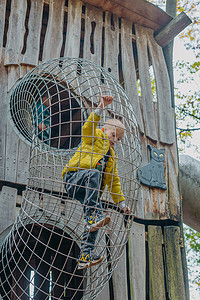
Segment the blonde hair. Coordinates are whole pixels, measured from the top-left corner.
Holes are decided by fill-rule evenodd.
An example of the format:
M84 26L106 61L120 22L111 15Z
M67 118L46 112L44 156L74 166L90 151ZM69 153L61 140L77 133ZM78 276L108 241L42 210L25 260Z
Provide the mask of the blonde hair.
M112 127L114 127L116 130L117 132L118 130L123 131L124 134L124 128L125 130L124 124L118 119L108 119L105 123L105 130L107 130L111 128Z

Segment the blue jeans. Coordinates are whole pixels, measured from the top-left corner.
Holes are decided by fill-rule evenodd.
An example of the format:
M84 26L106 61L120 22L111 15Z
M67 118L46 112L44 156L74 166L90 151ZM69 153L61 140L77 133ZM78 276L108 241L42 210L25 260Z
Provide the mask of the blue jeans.
M69 196L81 202L84 207L84 212L85 218L89 217L93 212L100 214L102 214L102 204L100 198L100 190L102 178L102 173L95 169L89 170L91 169L85 169L83 170L79 170L75 172L70 172L66 173L64 180L65 180L65 189ZM88 232L84 227L83 237L81 243L81 253L91 253L95 247L95 243L98 232L98 230L93 232Z

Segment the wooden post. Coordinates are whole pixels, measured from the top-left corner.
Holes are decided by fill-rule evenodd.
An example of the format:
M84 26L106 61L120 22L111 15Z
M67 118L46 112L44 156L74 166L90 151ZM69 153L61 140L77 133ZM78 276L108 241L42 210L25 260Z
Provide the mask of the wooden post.
M148 229L148 244L149 266L149 292L150 300L162 300L166 299L165 290L164 275L163 256L162 245L163 239L162 230L160 226L149 226Z
M167 24L155 37L156 42L162 47L164 47L176 36L191 23L191 21L189 17L183 12L180 14Z
M180 228L176 226L167 226L165 227L164 228L164 235L165 253L166 265L167 287L167 291L169 295L169 299L177 299L184 300L186 299L184 283L183 272L182 261L181 257L180 244Z

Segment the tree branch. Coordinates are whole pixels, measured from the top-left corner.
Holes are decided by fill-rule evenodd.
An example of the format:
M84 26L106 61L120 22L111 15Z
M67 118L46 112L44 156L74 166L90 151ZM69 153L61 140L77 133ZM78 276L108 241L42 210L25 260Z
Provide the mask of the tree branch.
M194 115L183 108L177 107L178 109L187 115L188 115L199 120L200 120L200 118L198 116Z
M180 128L176 127L176 129L182 131L180 132L185 131L193 131L200 130L200 128L187 128L183 129L185 128Z

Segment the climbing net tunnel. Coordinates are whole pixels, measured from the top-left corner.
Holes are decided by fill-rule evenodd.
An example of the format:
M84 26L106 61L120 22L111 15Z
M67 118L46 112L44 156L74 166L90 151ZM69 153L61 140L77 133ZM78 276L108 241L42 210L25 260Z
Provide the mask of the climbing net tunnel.
M33 69L14 87L10 97L10 115L18 135L30 145L30 165L28 182L19 214L11 230L2 243L0 250L0 292L3 300L8 299L94 299L110 278L124 249L137 205L139 189L139 183L137 177L141 156L138 127L132 106L124 90L111 74L101 67L87 60L62 58L46 62ZM98 155L95 150L96 129L99 133L108 119L113 119L116 132L118 119L123 125L125 137L116 144L113 161L113 168L110 173L110 184L104 189L100 183L95 191L101 199L101 207L97 209L104 215L109 215L111 219L109 223L95 232L96 239L92 255L102 256L103 260L99 264L83 269L78 269L77 259L83 246L83 237L86 219L85 212L87 210L86 193L78 198L75 192L71 194L66 192L62 176L62 170L74 155L78 153L79 157L75 172L77 173L84 169L81 163L84 140L90 141L90 147L84 150L84 155L90 158L89 169L93 168L93 156ZM103 110L100 121L96 122L93 117L90 122L91 133L83 134L83 129L92 111L93 113L104 95L113 96L113 102ZM119 201L122 191L125 198L126 205L130 207L130 214L126 214L122 211ZM113 187L117 176L121 185L120 193L114 191ZM107 138L104 131L102 140L104 145L103 156L113 156L105 152ZM101 179L108 175L107 168L100 169ZM73 184L75 189L80 188L84 189L77 180ZM88 233L84 243L88 246Z

